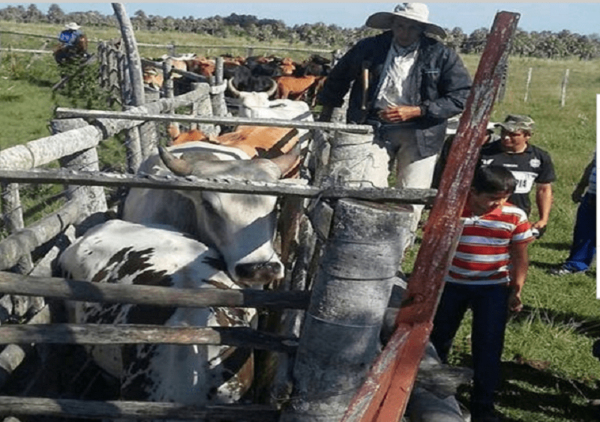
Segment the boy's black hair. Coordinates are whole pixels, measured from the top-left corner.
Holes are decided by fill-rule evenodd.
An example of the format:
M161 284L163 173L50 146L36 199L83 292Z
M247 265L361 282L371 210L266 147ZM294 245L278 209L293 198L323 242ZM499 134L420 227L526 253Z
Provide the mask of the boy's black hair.
M506 192L510 194L514 193L516 186L516 180L513 174L507 169L501 166L479 166L475 172L471 187L478 193L488 193L493 194L495 193Z

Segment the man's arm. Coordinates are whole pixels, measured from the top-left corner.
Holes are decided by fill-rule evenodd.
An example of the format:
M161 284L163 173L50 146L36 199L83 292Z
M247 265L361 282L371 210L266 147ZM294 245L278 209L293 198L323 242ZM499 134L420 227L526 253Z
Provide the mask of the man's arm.
M512 244L510 249L511 269L510 273L511 279L510 286L512 290L509 306L511 311L518 312L522 310L523 306L521 298L521 294L526 278L529 264L528 253L528 248L529 242L521 242L523 243Z
M540 183L536 185L536 202L538 209L539 219L536 223L532 224L532 228L540 229L545 227L548 223L551 209L553 196L552 191L552 187L551 183Z

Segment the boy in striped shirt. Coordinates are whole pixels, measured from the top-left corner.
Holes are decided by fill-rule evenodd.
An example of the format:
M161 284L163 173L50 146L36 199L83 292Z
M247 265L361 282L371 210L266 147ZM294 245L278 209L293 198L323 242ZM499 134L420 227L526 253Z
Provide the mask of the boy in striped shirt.
M471 397L471 414L473 422L491 422L500 420L494 410L494 393L500 377L500 367L508 310L519 312L522 308L521 294L528 268L527 246L533 239L530 224L524 211L506 201L515 190L516 180L510 171L500 165L477 168L462 216L463 228L449 271L434 321L431 339L442 361L446 363L452 342L467 309L471 308L473 312L472 333L472 348L474 371L474 382Z

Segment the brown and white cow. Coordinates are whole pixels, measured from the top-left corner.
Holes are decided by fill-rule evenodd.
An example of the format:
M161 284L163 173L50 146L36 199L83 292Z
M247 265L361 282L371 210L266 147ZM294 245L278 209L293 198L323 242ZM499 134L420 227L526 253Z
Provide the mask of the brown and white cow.
M59 259L60 268L70 278L97 283L110 283L196 289L237 289L241 288L227 275L221 255L216 251L168 226L146 226L118 220L112 220L89 230L62 253ZM90 351L97 364L120 381L122 400L173 402L197 406L238 402L248 390L253 380L252 350L219 345L192 345L142 344L138 345L99 345L90 347ZM69 306L71 322L101 324L145 324L169 326L248 327L254 325L256 310L249 308L174 308L124 304L105 304L81 302L71 302Z
M244 152L251 158L274 158L290 152L299 142L298 131L295 129L276 127L252 126L240 125L234 131L215 136L208 135L197 129L193 129L182 132L174 125L168 126L168 133L171 138L170 145L179 145L191 142L201 141L238 148ZM299 156L298 165L300 160Z
M268 282L283 279L284 268L273 247L276 224L276 196L206 191L133 188L126 197L123 209L123 220L144 224L166 224L171 225L219 251L224 257L229 275L237 282ZM156 154L148 158L140 167L139 173L163 176L175 174L181 176L194 176L201 178L272 182L277 181L293 167L298 157L296 151L271 159L251 159L241 149L204 142L192 142L160 150L160 155Z

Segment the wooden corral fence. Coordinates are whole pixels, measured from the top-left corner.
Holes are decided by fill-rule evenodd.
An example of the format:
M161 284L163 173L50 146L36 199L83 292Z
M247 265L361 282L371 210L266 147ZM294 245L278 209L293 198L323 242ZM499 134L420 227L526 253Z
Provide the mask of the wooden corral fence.
M226 405L198 408L171 403L110 402L0 396L0 413L7 416L40 415L67 418L112 418L231 419L247 421L297 421L342 419L354 394L359 390L378 351L378 340L387 307L401 308L395 278L409 230L413 204L433 204L437 191L429 189L394 189L370 187L368 170L357 174L356 169L364 167L364 148L372 142L373 130L370 126L223 117L215 97L222 94L213 86L198 81L194 90L184 95L160 98L136 104L136 86L126 92L123 112L110 112L58 109L52 124L54 135L0 151L0 180L3 184L3 209L13 211L4 217L10 222L11 234L0 243L0 292L16 297L38 298L26 305L28 318L24 323L0 325L0 344L8 345L0 354L0 384L7 381L25 355L28 344L133 344L146 343L242 345L275 353L280 364L271 388L275 401L249 405ZM74 227L79 233L110 218L104 188L114 186L250 192L306 199L294 261L281 291L182 291L161 287L101 285L52 277L51 264L64 246L64 239ZM206 124L244 124L292 127L329 132L329 144L314 144L310 152L316 156L315 178L310 186L291 186L287 184L227 181L147 178L133 175L140 162L157 148L157 136L139 136L140 131L156 131L156 122L165 120ZM128 303L186 307L227 306L254 307L283 313L282 328L276 333L243 328L169 327L131 325L99 326L51 323L46 303L39 298L114 303ZM67 201L62 208L25 228L19 198L20 183L61 183L67 187ZM127 141L129 174L99 173L97 147L108 138L123 131L138 132ZM482 138L489 113L474 114L470 108L458 129L473 135L473 145ZM132 57L131 42L124 35L124 42L129 45L119 76L135 85L139 66ZM469 106L489 110L496 94L487 82L473 88L478 99ZM278 405L290 399L290 393L281 392L293 381L287 375L294 372L293 405L283 413ZM417 372L414 366L405 385L403 401L409 396ZM43 258L34 261L31 253L45 244L53 246ZM195 103L193 115L176 115L176 109ZM446 255L428 264L438 269L449 263ZM451 150L449 163L458 161L460 144ZM471 167L463 166L459 174L467 181ZM438 295L440 284L427 291L427 297ZM123 35L132 29L129 22L121 21ZM423 349L411 358L412 365L418 365ZM414 286L409 298L413 306L421 303L414 296ZM44 168L58 160L60 170ZM421 339L428 331L416 329L414 334ZM448 222L455 235L456 221ZM300 323L305 325L300 337Z
M330 179L322 175L322 186L296 186L273 184L175 180L153 180L132 176L140 162L156 149L156 136L139 136L139 144L127 142L129 174L103 174L99 172L97 147L106 139L124 131L136 131L164 120L210 124L282 126L372 136L372 127L334 123L314 123L226 118L218 116L224 108L214 107L222 93L205 83L198 82L193 91L176 97L168 93L142 105L130 106L121 112L107 112L58 109L52 125L53 135L0 151L1 180L4 184L3 209L13 211L5 216L12 233L0 243L0 291L12 297L37 298L24 306L27 314L35 314L26 323L0 326L0 343L9 345L0 354L4 376L0 380L6 382L26 355L27 344L66 343L90 344L155 342L184 344L186 336L197 343L239 344L285 354L294 353L298 345L298 335L273 334L246 329L230 330L199 328L168 329L164 327L132 326L97 327L50 323L46 298L124 303L146 303L158 306L236 306L295 311L308 309L310 295L309 266L316 243L315 236L307 236L303 256L297 258L294 283L304 285L302 289L268 292L243 291L202 294L164 289L156 291L121 289L90 289L89 283L53 278L50 263L60 253L62 240L71 226L80 232L106 220L108 209L103 186L151 186L155 188L210 189L319 199L314 208L327 209L325 201L339 199L341 211L328 210L319 217L323 238L321 249L328 250L325 243L333 215L339 213L360 223L355 234L360 241L385 247L375 255L387 257L386 274L378 277L381 281L368 286L382 302L379 311L385 310L392 289L391 278L395 273L401 253L391 239L400 244L401 221L407 210L353 201L347 198L380 202L431 203L435 190L394 190L346 186L339 174ZM201 409L178 408L176 404L157 403L99 402L37 398L2 397L0 407L5 415L39 415L64 417L147 418L187 418L202 417L265 421L279 419L279 409L272 405L220 406ZM23 223L23 208L19 200L20 183L59 183L67 186L67 202L58 211L27 227ZM115 51L106 54L117 64L117 74L107 73L120 87L132 84L131 61L124 50L120 55ZM370 227L363 220L374 214L391 229L384 234L391 238L382 243L381 233L365 233L360 227ZM31 258L32 251L49 244L56 245L38 262ZM371 341L371 354L354 356L363 368L374 355L376 342ZM124 105L133 103L133 88L119 89ZM348 289L358 306L364 300L365 289ZM176 115L174 110L190 106L193 115ZM361 274L362 268L356 264L346 266L351 274ZM58 160L61 170L48 170L43 167ZM367 334L369 341L379 329L371 324ZM348 307L350 297L340 297L341 303ZM356 245L338 236L337 243ZM343 259L343 255L329 251L328 255Z

